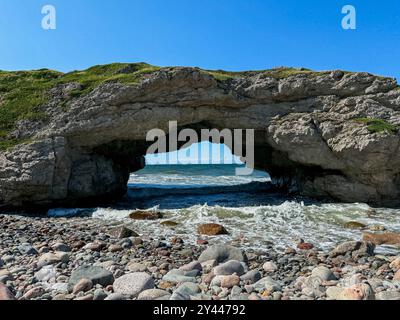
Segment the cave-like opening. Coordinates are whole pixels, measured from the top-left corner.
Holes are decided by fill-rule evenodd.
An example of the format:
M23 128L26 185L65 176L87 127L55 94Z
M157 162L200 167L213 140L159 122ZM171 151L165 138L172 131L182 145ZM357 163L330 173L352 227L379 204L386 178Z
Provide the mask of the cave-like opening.
M156 205L167 208L190 206L198 204L220 204L225 206L243 204L243 205L254 204L258 203L257 195L263 193L271 188L271 179L267 172L258 170L252 168L244 174L237 170L245 168L246 164L237 156L232 153L230 148L223 143L213 143L206 140L175 151L146 155L144 168L130 174L128 185L128 197L144 208Z

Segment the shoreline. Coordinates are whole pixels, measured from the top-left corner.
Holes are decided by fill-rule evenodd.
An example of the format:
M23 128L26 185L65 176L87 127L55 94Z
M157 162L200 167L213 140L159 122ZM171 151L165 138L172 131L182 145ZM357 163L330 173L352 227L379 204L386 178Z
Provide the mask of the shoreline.
M141 300L161 299L184 300L315 300L329 299L350 300L375 299L400 299L400 255L373 255L373 245L360 241L352 241L337 245L336 249L319 251L306 242L300 243L297 248L288 248L283 252L278 252L272 244L256 251L223 244L212 245L202 240L196 245L186 243L178 237L150 236L125 227L123 223L84 217L74 218L56 218L22 215L0 215L0 299L41 300L116 300L136 299Z

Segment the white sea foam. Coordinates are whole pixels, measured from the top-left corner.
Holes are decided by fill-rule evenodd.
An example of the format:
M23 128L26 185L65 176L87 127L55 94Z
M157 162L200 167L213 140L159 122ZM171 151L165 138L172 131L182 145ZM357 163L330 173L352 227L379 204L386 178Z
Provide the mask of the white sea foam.
M369 216L370 207L364 204L337 204L305 205L301 202L287 201L279 205L232 208L218 206L198 205L183 209L163 210L164 218L160 221L131 221L128 216L133 210L97 209L93 213L93 217L101 219L125 221L142 234L159 234L167 236L178 235L189 241L194 243L198 237L196 230L199 224L209 222L220 223L228 229L231 235L213 239L228 240L240 239L243 246L254 248L261 248L271 241L282 249L288 246L293 246L297 238L301 238L316 245L323 249L329 249L339 242L350 240L359 240L362 234L360 230L346 229L343 224L350 221L356 221L370 225L382 225L393 231L400 232L400 210L382 209L376 209L374 216ZM161 225L160 222L170 220L180 223L177 227L172 229ZM392 250L387 247L379 249L385 251ZM151 208L155 211L159 208Z

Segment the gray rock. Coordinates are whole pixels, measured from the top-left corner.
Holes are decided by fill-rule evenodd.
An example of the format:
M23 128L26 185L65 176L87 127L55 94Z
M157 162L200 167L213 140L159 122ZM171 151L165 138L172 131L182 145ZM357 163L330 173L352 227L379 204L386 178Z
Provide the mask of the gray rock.
M250 270L245 274L240 277L241 279L241 280L250 282L252 284L260 280L262 277L261 273L257 270Z
M34 276L38 281L42 282L42 281L46 282L57 277L57 273L54 267L50 265L46 266L45 266L35 273Z
M242 262L247 262L247 257L243 251L235 247L223 244L217 244L207 248L205 251L203 251L199 258L199 262L203 262L211 260L215 260L218 263L222 263L226 262L230 260L236 260Z
M186 283L182 283L173 293L170 299L171 300L190 300L191 296L194 296L201 292L199 285L195 283L188 282Z
M281 287L280 283L274 280L270 277L265 277L253 284L254 289L258 291L268 290L268 291L272 292L277 291L281 291L282 288Z
M302 293L307 296L313 298L318 298L324 295L326 290L325 291L325 287L322 284L324 280L319 277L315 276L311 276L306 278L302 285Z
M154 281L152 277L146 273L142 272L133 273L127 274L115 280L114 285L113 283L114 292L135 297L137 297L141 292L145 290L154 288Z
M139 234L125 226L119 226L121 227L117 227L110 230L109 234L115 238L119 239L123 239L133 237L139 237Z
M24 243L18 246L18 248L19 252L24 255L34 255L38 254L38 252L31 244L27 243Z
M380 292L375 295L377 300L400 300L400 292L398 291L383 291L381 292Z
M226 262L221 264L214 268L214 274L217 275L231 275L236 273L239 277L240 276L244 274L244 268L242 264L239 261L235 260L230 260Z
M100 289L96 289L93 294L93 300L105 300L107 298L107 294L103 291L105 290Z
M61 252L71 252L71 248L67 245L63 243L55 243L52 247L53 250Z
M133 262L131 262L127 265L127 269L132 272L143 272L147 270L147 266L145 264L141 263Z
M189 271L195 270L202 271L202 266L200 262L198 261L193 261L179 268L180 270Z
M113 274L109 271L101 267L95 266L83 266L85 267L80 267L72 272L71 276L68 283L72 289L81 279L88 279L92 281L93 285L101 284L104 288L105 286L113 284L114 280Z
M277 270L278 270L278 269L277 265L273 262L272 261L268 261L264 263L263 266L264 271L269 272L273 272Z
M55 264L62 262L66 263L67 262L69 261L69 256L67 253L63 252L57 252L53 253L45 253L40 256L38 262L38 266L42 266L41 267L48 265Z
M190 271L186 271L178 269L171 269L165 276L164 274L163 280L166 281L174 283L195 282L196 282L196 278L195 278L199 273L199 271L195 269Z
M130 297L126 295L119 293L113 293L109 295L103 300L109 301L113 301L128 300L130 299Z
M323 280L324 281L337 280L336 276L333 273L330 269L324 266L319 266L313 269L311 274L313 277L317 277Z
M169 300L171 296L171 294L164 290L158 289L149 289L140 293L138 297L138 300Z
M330 252L331 257L335 257L348 254L351 254L352 257L370 256L374 255L374 253L375 245L371 243L363 241L350 241L339 244L333 251L332 249L331 254Z

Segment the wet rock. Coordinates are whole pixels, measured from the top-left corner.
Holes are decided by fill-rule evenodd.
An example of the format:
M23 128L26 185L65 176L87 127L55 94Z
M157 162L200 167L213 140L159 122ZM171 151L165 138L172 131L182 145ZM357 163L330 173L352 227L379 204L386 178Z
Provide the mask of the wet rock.
M162 225L168 227L175 227L179 225L180 224L174 221L164 221L160 223Z
M114 285L113 283L114 292L129 296L136 297L143 291L149 289L153 289L155 284L152 277L146 273L142 272L133 273L127 274L115 280Z
M72 289L81 279L89 279L95 285L99 284L105 287L108 285L113 284L114 280L113 274L109 271L101 267L95 266L83 266L85 267L80 267L72 272L71 276L68 283Z
M387 229L384 226L380 225L372 225L367 228L371 231L384 231Z
M314 248L314 245L310 243L302 242L304 243L301 243L297 244L297 248L301 250L310 250Z
M376 245L380 245L384 244L389 245L395 245L400 244L400 233L387 232L385 233L363 233L362 237L363 241L367 241L372 243Z
M344 227L350 229L363 229L367 227L365 224L355 221L349 221L344 224Z
M136 210L129 215L130 218L136 220L155 220L163 218L163 214L161 212L157 211L152 211Z
M225 235L229 234L227 230L222 225L214 223L209 223L205 224L199 225L197 230L199 234L204 235L212 236L219 235Z
M243 251L235 247L227 245L221 244L217 244L207 248L207 249L203 251L198 260L200 263L210 260L214 260L218 263L222 263L231 260L236 260L242 262L247 262L247 257Z
M374 254L375 245L372 243L364 241L349 241L340 244L333 250L331 251L330 256L334 258L335 257L348 254L352 256L353 258L365 256L370 256Z
M230 260L215 267L214 270L214 274L217 275L230 275L235 274L239 276L243 275L245 271L243 266L242 263L236 260Z
M138 300L169 300L171 296L172 295L168 292L164 290L158 289L149 289L140 293L138 297Z
M311 274L313 277L317 277L323 280L324 281L337 280L336 276L333 273L330 269L324 266L319 266L313 269Z

